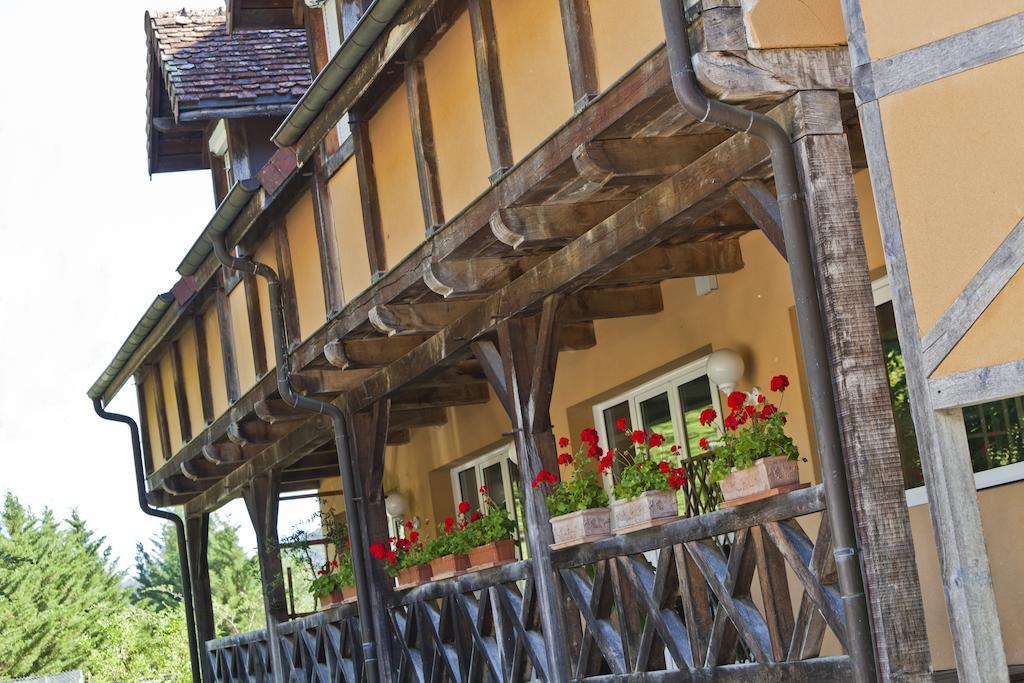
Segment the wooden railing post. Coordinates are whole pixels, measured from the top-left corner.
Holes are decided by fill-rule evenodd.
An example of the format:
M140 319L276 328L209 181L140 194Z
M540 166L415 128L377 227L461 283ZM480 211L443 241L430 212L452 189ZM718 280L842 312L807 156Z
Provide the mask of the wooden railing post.
M277 527L281 476L279 470L272 470L253 478L243 495L249 515L254 527L257 543L257 556L260 571L266 618L267 646L270 651L271 668L274 683L284 683L286 679L278 633L278 625L288 618Z
M355 475L364 481L364 537L368 542L385 541L389 535L384 500L383 482L385 449L389 422L390 401L384 400L374 404L371 409L353 414L353 449L356 459ZM392 591L392 581L379 562L372 561L370 578L371 596L358 596L359 600L369 600L373 614L379 615L373 625L381 683L390 683L394 678L394 662L389 621L385 615L389 597Z
M206 653L206 643L215 637L215 627L208 561L208 544L210 517L209 513L203 513L185 517L185 523L187 554L193 595L182 596L184 600L192 599L196 625L196 632L202 669L202 678L205 683L213 683L213 673L209 658Z

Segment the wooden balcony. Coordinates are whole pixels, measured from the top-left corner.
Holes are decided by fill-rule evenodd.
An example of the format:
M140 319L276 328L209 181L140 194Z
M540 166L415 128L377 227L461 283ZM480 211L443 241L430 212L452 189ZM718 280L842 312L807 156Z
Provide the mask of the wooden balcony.
M645 680L839 681L851 678L846 655L822 655L826 630L843 646L846 639L843 610L835 580L829 531L822 512L825 505L822 485L755 503L687 518L657 527L552 552L551 560L565 601L569 637L568 666L574 681L607 681L643 674ZM539 599L529 561L520 562L423 585L388 595L387 624L391 643L377 645L382 659L398 681L500 681L547 680L547 642L539 617ZM351 604L285 623L278 627L286 681L359 681L363 663L356 606ZM264 630L207 642L206 650L216 681L271 680L270 655ZM818 525L814 541L805 529Z

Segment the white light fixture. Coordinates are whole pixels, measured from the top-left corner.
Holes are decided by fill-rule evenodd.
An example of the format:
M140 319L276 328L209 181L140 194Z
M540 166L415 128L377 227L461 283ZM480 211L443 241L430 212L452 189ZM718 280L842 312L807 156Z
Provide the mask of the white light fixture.
M323 7L326 4L327 0L304 0L304 4L311 9L315 9Z
M385 495L385 507L387 514L393 518L403 518L407 510L408 502L404 495L397 491L393 491Z
M743 358L735 351L731 349L721 349L712 353L707 360L706 371L709 378L723 393L728 394L734 390L739 379L743 376L744 366Z

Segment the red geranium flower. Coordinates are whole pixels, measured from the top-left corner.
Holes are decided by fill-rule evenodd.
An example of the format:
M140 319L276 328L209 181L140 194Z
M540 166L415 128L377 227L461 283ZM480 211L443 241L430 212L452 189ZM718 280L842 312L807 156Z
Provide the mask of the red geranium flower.
M458 510L460 514L466 514L470 509L470 504L466 501L461 501L458 506Z
M411 520L404 522L404 526L406 530L411 530L414 528L414 524Z
M739 423L735 414L731 414L725 418L724 423L725 427L730 430L735 430L739 427Z
M672 453L677 453L679 450L679 446L675 444L671 446L671 449L670 449Z
M594 428L586 428L581 431L580 437L581 441L592 444L596 445L599 439L599 435Z
M480 513L476 511L474 511L470 516L470 521L474 521L472 522L478 521L481 517Z
M568 447L570 443L570 440L566 437L561 437L558 442L559 447L562 448Z
M677 490L686 484L685 470L682 467L671 470L668 476L668 484L672 489Z
M592 459L602 457L603 449L595 444L592 444L588 449L587 453L587 457Z
M788 376L780 374L772 377L770 383L770 387L772 391L783 392L789 385Z
M618 419L616 423L616 427L621 431L627 431L627 421L624 417Z
M567 465L573 462L572 456L568 453L562 453L558 455L557 461L559 465Z
M751 405L746 405L744 409L747 416L754 416L758 412L755 406Z
M656 433L652 433L649 438L648 444L652 447L656 447L660 446L664 443L664 439L662 435Z
M391 566L397 564L397 554L393 551L388 551L387 556L387 561Z
M614 461L614 452L609 451L605 456L601 458L598 464L598 471L601 473L613 467Z
M412 531L409 535L409 539L410 543L417 543L419 539L419 533L416 531Z
M668 463L664 461L660 461L662 462L659 462L659 468L661 472L666 474L670 472L670 467Z
M396 542L396 549L400 551L405 552L409 550L411 544L409 539L398 539Z
M709 442L706 438L702 437L699 441L699 446L704 450L710 450Z
M702 411L699 418L700 424L703 426L707 426L713 423L717 416L717 412L713 409L709 408Z
M386 551L384 545L379 542L373 542L369 547L369 551L371 556L377 559L382 559L386 556Z
M734 391L727 397L727 403L729 407L735 410L743 406L747 398L745 393L738 391Z
M631 435L631 439L633 443L638 444L642 444L646 442L647 436L646 432L642 430L634 430Z
M444 529L445 533L449 533L454 525L454 520L450 516L444 520Z
M761 411L760 416L762 419L766 419L770 417L774 414L778 412L778 408L772 404L766 404Z

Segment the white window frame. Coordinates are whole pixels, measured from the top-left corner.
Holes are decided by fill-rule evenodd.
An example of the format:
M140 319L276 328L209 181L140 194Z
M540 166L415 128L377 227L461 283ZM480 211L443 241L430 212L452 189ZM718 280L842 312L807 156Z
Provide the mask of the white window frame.
M604 411L626 401L629 406L631 424L640 426L642 422L640 403L659 394L667 393L673 424L679 435L684 434L681 408L678 391L678 387L691 381L707 376L707 355L595 405L592 410L594 424L602 443L609 447L611 443L605 427L603 415ZM721 421L721 393L717 385L708 378L708 383L711 390L713 406ZM610 470L603 474L605 490L612 496L613 481ZM687 451L687 457L698 455ZM688 447L687 443L680 446Z
M517 452L513 444L509 443L473 459L451 468L451 477L453 496L453 507L462 500L459 473L475 468L478 485L483 485L483 469L496 463L501 465L504 487L504 498L507 512L514 516L512 483L510 471L506 462L510 459L518 464ZM479 510L481 503L478 490L476 500L466 501Z
M343 29L338 4L343 0L327 0L321 10L323 21L328 63L336 55L344 41ZM335 125L339 144L343 143L352 133L348 124L348 112L346 111Z
M1024 462L1019 462L974 473L975 487L979 491L984 489L1018 481L1024 480ZM881 305L892 301L891 283L887 274L871 282L875 308ZM928 500L926 486L922 486L905 490L907 506L912 507L927 504Z

